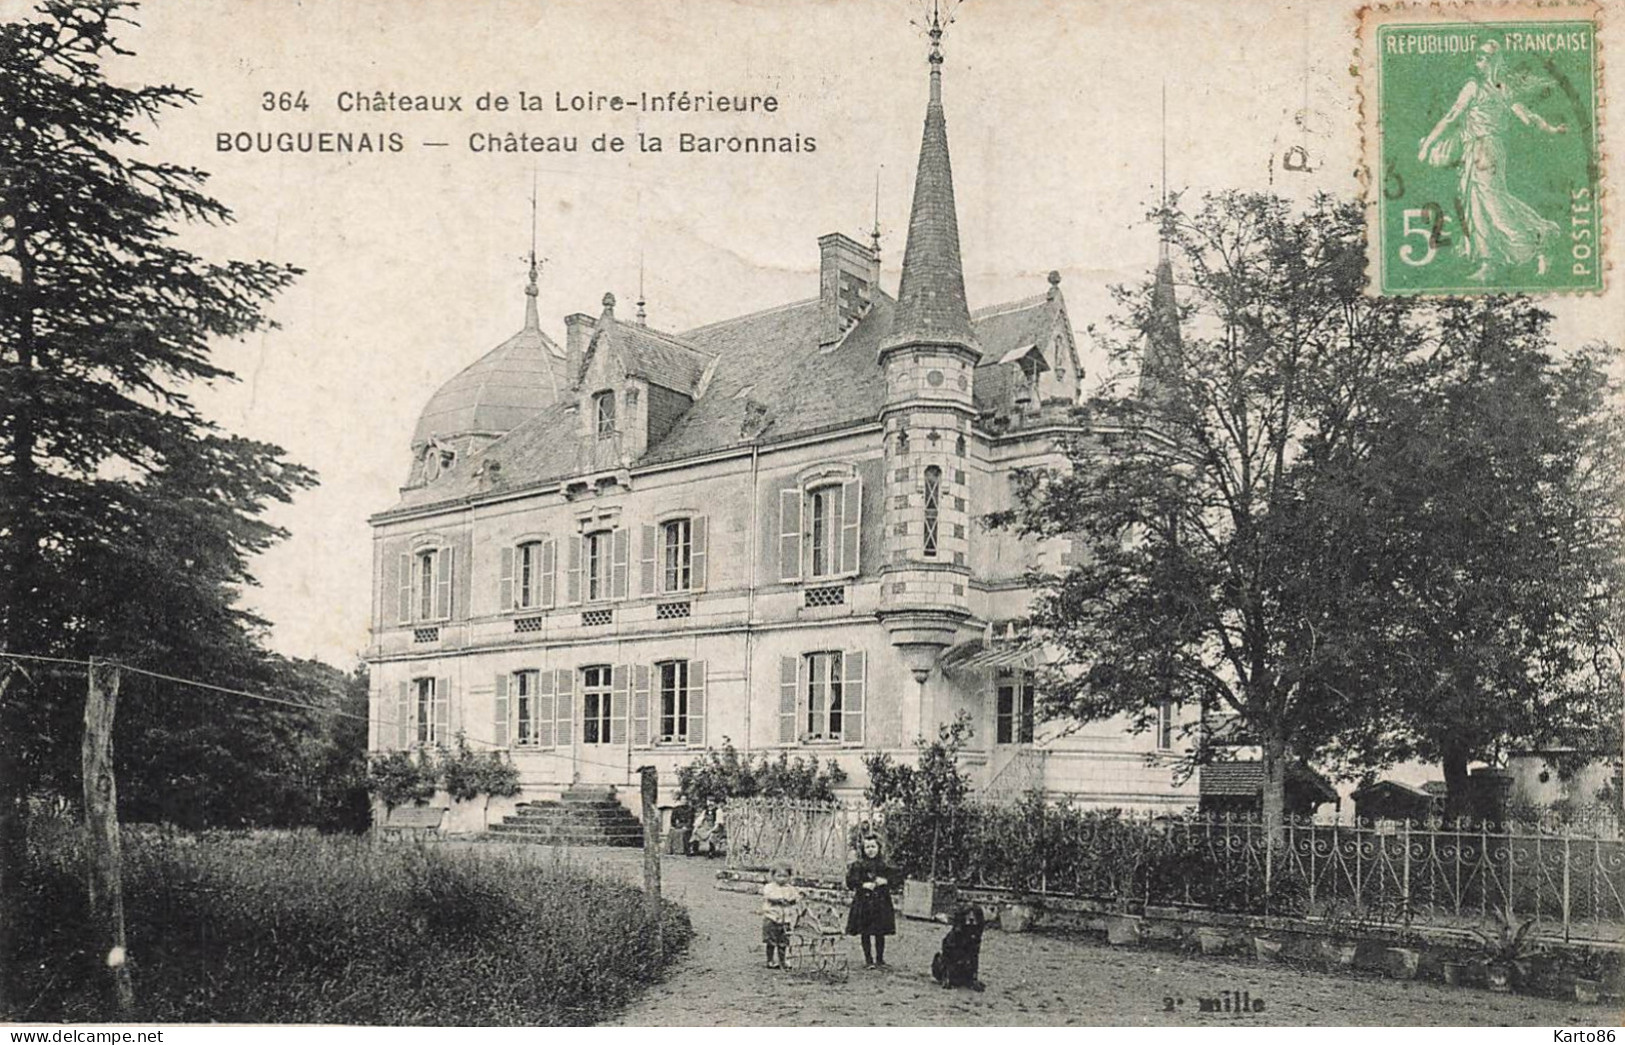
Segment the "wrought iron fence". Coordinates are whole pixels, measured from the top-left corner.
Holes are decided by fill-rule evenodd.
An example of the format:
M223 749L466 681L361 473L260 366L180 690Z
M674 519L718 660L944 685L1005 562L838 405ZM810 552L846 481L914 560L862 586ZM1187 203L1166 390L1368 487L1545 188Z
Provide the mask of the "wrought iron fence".
M938 816L896 807L874 812L862 806L758 799L729 802L730 865L762 867L783 859L805 874L839 878L860 830L881 834L890 859L909 875L1031 895L1095 899L1122 907L1185 906L1241 913L1274 914L1387 926L1476 925L1498 917L1513 923L1535 918L1543 936L1625 941L1625 844L1616 838L1522 824L1369 822L1321 823L1289 819L1272 832L1258 818L1142 815L1077 810L1028 798L1014 804L972 804Z

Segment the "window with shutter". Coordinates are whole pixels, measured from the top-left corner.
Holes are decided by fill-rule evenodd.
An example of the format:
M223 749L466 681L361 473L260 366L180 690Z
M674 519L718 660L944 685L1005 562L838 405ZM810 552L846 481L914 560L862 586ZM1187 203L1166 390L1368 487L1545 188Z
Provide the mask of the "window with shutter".
M437 693L437 680L433 678L417 678L412 681L413 697L413 719L415 731L414 742L418 744L434 744L442 739L436 732L443 719L441 705L444 695Z
M529 541L518 546L514 559L514 580L518 607L526 609L541 607L544 603L544 543L540 541Z
M515 716L515 743L522 746L533 746L539 743L540 710L539 705L539 671L521 670L513 674L513 696Z
M613 564L612 559L613 530L599 530L585 534L581 540L586 601L601 601L610 597Z
M687 660L664 661L656 665L659 683L659 701L658 740L662 743L687 743L689 738L689 684L690 666Z
M824 651L806 654L805 738L810 741L839 741L842 737L845 707L845 676L843 668L843 654L839 651Z
M594 665L582 669L582 743L590 745L607 745L611 743L613 702L613 690L612 669L607 665Z
M687 517L664 522L660 529L661 589L663 593L687 592L691 587L693 563L692 522Z
M414 561L413 578L413 601L415 608L415 620L433 620L436 616L436 596L437 592L439 549L426 549L417 553Z

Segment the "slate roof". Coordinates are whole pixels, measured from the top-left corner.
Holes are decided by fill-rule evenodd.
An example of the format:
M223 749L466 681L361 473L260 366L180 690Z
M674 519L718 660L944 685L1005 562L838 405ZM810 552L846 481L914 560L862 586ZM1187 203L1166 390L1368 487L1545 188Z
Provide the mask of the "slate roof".
M715 357L671 335L641 325L625 323L610 315L599 319L587 356L597 352L614 351L626 367L627 373L694 398L704 373Z
M979 310L971 316L977 337L983 350L983 362L974 369L973 402L980 413L995 412L1008 406L1011 388L1021 380L1019 365L999 361L1012 351L1030 345L1046 344L1054 319L1051 303L1045 294Z
M1261 793L1265 782L1264 767L1260 760L1212 763L1202 766L1200 770L1199 791L1200 795L1253 797ZM1296 783L1310 787L1322 801L1336 801L1338 797L1335 790L1320 774L1296 764L1288 766L1287 779L1289 784Z
M645 378L694 396L694 402L664 437L645 451L638 464L662 463L749 444L759 439L763 444L876 421L885 397L884 375L877 361L878 348L892 333L898 305L882 292L870 309L832 350L822 351L819 299L808 299L674 334L609 319L605 332L631 368ZM461 458L432 484L405 491L398 507L407 508L462 498L487 489L476 473L490 461L499 464L500 486L511 488L560 480L574 473L578 435L575 398L568 395L560 402L532 403L508 433L483 450ZM974 321L977 337L1001 355L1048 321L1048 302L1040 296L982 310ZM1001 381L1000 369L1014 369L1014 363L978 366L972 392L978 405L992 410L1004 402L984 391L983 383Z
M553 403L564 390L564 353L544 332L527 324L525 328L451 378L432 396L419 417L412 440L414 446L424 444L430 436L445 438L476 432L495 433L508 432L534 415L539 404Z
M934 51L931 57L930 101L927 107L898 297L898 317L890 341L894 344L923 341L956 343L974 347L977 341L972 330L964 287L952 176L941 95L941 55Z

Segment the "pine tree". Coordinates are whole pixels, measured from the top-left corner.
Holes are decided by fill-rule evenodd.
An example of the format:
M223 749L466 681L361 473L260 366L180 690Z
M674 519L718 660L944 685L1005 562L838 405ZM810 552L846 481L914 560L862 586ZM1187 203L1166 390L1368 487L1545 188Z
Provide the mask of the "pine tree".
M206 665L218 672L253 659L255 620L234 604L251 556L284 535L259 517L263 507L315 482L312 472L285 460L279 448L223 433L202 415L188 393L200 383L231 379L209 356L214 339L239 337L267 326L263 306L298 274L296 268L268 262L210 262L181 247L176 232L187 223L227 224L232 213L204 192L205 172L148 158L140 127L196 100L194 92L173 86L122 87L106 80L101 63L122 52L115 34L130 23L128 5L112 0L47 0L32 19L0 26L0 294L0 650L57 657L108 656L184 674ZM72 797L84 681L35 664L23 675L10 668L0 702L0 898L12 893L30 794L45 789Z

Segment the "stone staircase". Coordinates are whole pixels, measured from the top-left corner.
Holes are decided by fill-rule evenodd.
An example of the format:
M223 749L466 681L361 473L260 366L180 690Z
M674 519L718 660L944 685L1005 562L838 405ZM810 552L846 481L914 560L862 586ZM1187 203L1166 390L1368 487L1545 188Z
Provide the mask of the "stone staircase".
M513 813L487 829L496 840L543 845L580 846L642 847L643 829L640 821L618 801L613 786L576 785L563 792L558 801L521 802Z

